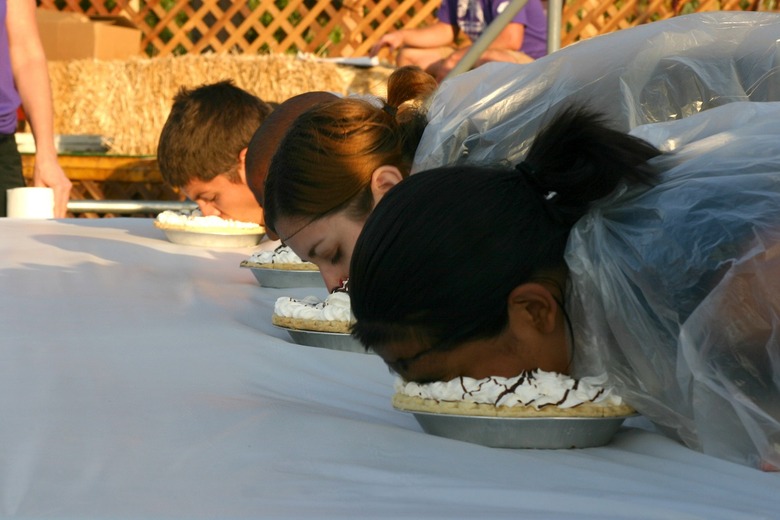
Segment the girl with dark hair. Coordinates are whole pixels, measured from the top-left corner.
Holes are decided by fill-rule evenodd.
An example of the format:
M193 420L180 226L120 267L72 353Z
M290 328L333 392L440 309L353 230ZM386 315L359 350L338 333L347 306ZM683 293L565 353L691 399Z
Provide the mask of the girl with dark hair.
M408 382L448 381L460 377L514 376L535 368L580 376L607 373L618 393L665 432L696 449L745 464L780 464L780 345L780 147L780 103L733 103L679 121L641 127L632 136L609 129L598 115L584 110L567 110L553 120L535 139L525 159L515 169L466 166L441 167L410 178L389 191L368 218L352 254L350 292L355 318L354 335ZM662 155L649 139L673 151Z
M527 158L514 169L460 166L430 170L391 191L369 220L353 253L349 287L358 324L353 328L357 339L378 353L408 381L448 380L465 374L478 379L492 375L510 377L530 368L567 373L569 362L561 332L565 327L562 302L566 276L564 253L571 227L587 210L589 203L607 195L623 182L651 184L656 176L646 162L661 152L645 142L606 127L598 115L582 110L567 110L538 136ZM505 363L483 367L483 342L508 332L507 297L524 284L531 284L514 298L527 318L544 325L532 338L533 356L519 355L502 340L490 346L507 355ZM447 358L464 343L480 351L480 359L462 366L436 362L440 350ZM421 346L426 354L410 364L406 356L396 356L394 350L399 344ZM554 350L556 355L552 365L537 365L539 357ZM536 347L552 339L556 348L540 350Z
M780 69L777 63L780 16L774 13L718 12L677 17L585 40L529 64L490 63L437 85L434 79L416 68L400 68L390 77L387 100L346 98L303 114L280 143L269 171L263 196L267 228L278 234L301 258L317 263L328 287L335 288L348 276L350 254L367 214L388 189L412 173L451 164L494 164L500 161L515 163L526 156L530 142L548 115L576 99L604 113L619 131L627 131L641 124L682 118L734 101L780 101L776 80Z

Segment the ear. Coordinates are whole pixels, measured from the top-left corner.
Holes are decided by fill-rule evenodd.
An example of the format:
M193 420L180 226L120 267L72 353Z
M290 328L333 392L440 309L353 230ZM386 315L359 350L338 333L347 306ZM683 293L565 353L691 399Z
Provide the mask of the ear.
M397 167L389 165L383 165L372 171L371 180L371 189L373 196L375 205L379 202L384 195L394 186L403 180L403 176Z
M248 149L247 146L240 151L238 156L239 162L238 172L243 183L247 185L246 172L246 165L245 160Z
M543 334L549 334L555 331L558 315L560 311L558 304L550 290L542 284L534 283L526 283L515 288L509 295L508 302L509 326L517 334L522 336L530 333Z

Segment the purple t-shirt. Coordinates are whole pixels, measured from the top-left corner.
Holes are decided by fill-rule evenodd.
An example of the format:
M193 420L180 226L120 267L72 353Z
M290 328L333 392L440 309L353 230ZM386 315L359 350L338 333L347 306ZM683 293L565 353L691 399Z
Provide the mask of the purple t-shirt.
M6 25L7 4L6 0L0 0L0 134L12 134L16 131L17 123L17 110L20 104L20 99L15 86L10 60L8 37Z
M457 26L475 42L486 28L509 4L510 0L443 0L436 17L442 22ZM547 55L547 18L540 0L529 0L526 4L512 20L524 26L524 35L523 42L519 50L536 59Z

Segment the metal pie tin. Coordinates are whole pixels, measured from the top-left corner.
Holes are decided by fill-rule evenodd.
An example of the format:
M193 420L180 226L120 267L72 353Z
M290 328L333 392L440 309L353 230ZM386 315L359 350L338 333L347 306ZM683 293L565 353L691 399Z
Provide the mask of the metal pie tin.
M609 443L625 419L637 415L610 417L493 417L429 413L413 411L413 415L426 433L442 437L498 448L549 449L564 449L598 447Z
M302 330L283 327L278 327L287 331L291 337L294 343L309 346L342 351L366 354L373 354L349 334L343 333L336 333Z
M260 285L264 287L279 288L310 287L325 287L324 282L319 270L295 270L279 269L245 266L240 267L250 269Z

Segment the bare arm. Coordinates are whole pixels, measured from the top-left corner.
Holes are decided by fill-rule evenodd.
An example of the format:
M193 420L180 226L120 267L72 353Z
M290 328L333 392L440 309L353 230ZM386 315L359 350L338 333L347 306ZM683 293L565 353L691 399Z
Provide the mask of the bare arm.
M491 61L503 61L519 63L530 63L534 59L518 51L522 45L524 37L524 25L517 23L510 23L504 29L482 54L474 66ZM441 82L463 56L470 50L471 46L465 46L457 50L451 55L432 67L431 71Z
M394 31L386 34L372 47L370 52L371 56L375 56L383 47L388 47L391 52L403 46L418 48L427 48L442 47L450 44L454 42L456 34L453 26L442 22L437 23L424 27Z
M26 116L29 120L36 145L36 154L33 180L35 186L47 186L54 189L55 201L55 217L65 217L71 187L71 183L57 161L57 153L54 140L52 95L48 67L40 39L35 15L36 3L32 0L8 0L6 21L13 74Z

